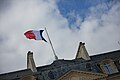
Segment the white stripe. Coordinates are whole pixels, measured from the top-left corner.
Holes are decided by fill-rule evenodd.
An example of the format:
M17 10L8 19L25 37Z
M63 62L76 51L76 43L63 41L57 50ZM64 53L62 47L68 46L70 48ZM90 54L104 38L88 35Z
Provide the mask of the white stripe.
M36 40L42 40L40 33L40 31L37 31L33 30L33 32L36 38Z

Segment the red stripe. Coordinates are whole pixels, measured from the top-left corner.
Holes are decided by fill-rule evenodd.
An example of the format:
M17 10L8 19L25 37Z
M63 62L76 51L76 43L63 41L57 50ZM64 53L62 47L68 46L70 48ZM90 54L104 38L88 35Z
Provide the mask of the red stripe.
M31 31L33 30L30 30L24 33L24 35L29 39L35 39L36 41L36 38L33 32Z

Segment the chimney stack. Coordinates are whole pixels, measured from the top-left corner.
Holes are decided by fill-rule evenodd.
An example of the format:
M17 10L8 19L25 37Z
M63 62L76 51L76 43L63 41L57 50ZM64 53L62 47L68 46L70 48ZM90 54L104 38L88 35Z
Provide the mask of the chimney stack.
M37 72L36 66L33 58L33 52L29 51L28 50L27 57L27 69L31 69L33 73L34 72Z
M86 60L90 60L89 54L88 53L85 47L85 43L80 42L79 45L76 57L75 59L77 59L82 58Z

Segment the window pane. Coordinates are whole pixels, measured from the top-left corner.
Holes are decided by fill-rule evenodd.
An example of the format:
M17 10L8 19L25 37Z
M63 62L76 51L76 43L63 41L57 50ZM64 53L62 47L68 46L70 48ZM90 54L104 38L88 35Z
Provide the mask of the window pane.
M103 66L104 68L105 73L110 74L114 73L113 72L112 67L110 64L106 64Z

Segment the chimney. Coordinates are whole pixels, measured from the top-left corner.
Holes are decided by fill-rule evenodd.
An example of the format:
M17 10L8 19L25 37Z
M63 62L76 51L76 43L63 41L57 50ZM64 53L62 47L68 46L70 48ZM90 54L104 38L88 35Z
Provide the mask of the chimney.
M88 53L85 47L85 43L80 42L79 45L76 57L75 59L77 59L82 58L86 60L90 60L89 54Z
M36 66L33 58L33 52L29 51L28 50L27 57L27 69L31 69L33 73L34 72L37 72Z

